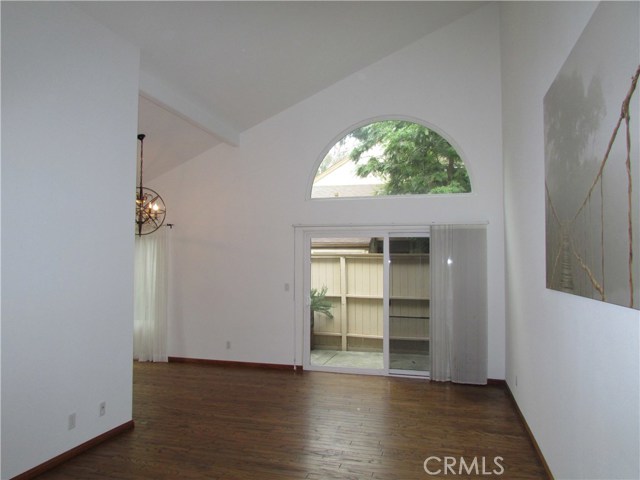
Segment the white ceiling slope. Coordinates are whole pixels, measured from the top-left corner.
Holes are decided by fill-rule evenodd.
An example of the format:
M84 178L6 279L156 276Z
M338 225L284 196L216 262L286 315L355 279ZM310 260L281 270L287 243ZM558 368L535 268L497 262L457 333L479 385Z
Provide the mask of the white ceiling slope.
M222 141L237 146L240 133L367 66L467 14L486 2L442 1L383 2L379 1L254 2L180 1L140 2L117 1L113 2L72 2L89 15L141 49L141 96L139 128L145 135L145 177L154 178Z

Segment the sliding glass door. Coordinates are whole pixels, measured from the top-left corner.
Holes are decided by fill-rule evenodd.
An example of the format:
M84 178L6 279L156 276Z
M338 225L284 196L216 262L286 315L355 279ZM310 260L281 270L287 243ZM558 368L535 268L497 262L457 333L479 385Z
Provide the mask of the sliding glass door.
M305 248L308 252L304 292L308 297L305 309L305 369L375 374L388 373L427 376L429 369L429 323L430 301L429 238L426 228L419 233L384 230L347 230L336 232L308 232L305 237Z
M429 256L430 242L427 236L413 236L409 237L389 237L389 313L388 317L389 329L389 371L395 373L427 375L430 367L429 321L430 315L430 269Z
M310 317L309 360L311 366L332 369L367 371L380 373L384 368L383 341L384 324L383 241L375 237L350 235L346 236L313 236L310 240Z
M306 369L359 373L429 376L433 380L480 384L486 383L488 346L487 255L486 224L466 225L434 225L430 227L328 228L301 228L296 230L296 278L304 280L296 283L296 309L301 315L296 318L296 329L302 323L302 335L296 333L296 355L301 354Z

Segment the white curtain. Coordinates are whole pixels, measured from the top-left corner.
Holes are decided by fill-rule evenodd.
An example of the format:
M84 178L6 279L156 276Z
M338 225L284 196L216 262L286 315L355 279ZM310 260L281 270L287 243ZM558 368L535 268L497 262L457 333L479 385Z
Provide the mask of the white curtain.
M169 228L162 227L150 235L136 236L135 255L135 279L134 286L135 290L134 311L134 358L141 361L167 362L167 308L168 286L168 245Z
M431 379L438 381L450 381L458 383L487 384L487 256L486 227L471 225L442 225L431 227L431 241L430 245L432 294L431 305Z

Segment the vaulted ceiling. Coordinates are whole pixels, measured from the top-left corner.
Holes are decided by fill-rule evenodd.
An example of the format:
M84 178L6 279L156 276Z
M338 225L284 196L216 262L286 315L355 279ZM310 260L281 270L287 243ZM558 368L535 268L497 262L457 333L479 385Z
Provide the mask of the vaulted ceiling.
M139 48L141 52L139 132L147 135L145 142L145 176L151 179L173 168L221 142L239 146L242 132L451 22L485 3L456 1L372 2L325 1L253 2L172 1L150 2L126 2L72 2L89 15Z

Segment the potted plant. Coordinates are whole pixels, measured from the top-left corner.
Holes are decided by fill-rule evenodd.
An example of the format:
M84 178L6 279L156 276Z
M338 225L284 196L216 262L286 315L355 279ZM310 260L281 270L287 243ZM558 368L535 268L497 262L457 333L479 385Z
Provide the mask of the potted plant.
M330 319L334 318L331 312L332 305L331 301L326 298L328 287L325 285L319 290L313 287L310 292L310 349L314 349L314 320L315 312L319 312L325 315Z

